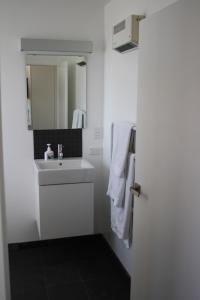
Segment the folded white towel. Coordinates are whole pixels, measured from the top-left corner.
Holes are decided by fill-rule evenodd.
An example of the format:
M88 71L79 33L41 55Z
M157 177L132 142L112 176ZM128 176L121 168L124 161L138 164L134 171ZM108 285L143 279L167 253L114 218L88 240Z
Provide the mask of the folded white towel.
M130 154L128 160L128 168L125 191L125 195L123 205L123 207L117 207L115 206L113 201L111 201L111 224L112 230L116 233L119 238L125 240L125 243L128 248L130 245L130 241L132 237L132 227L133 205L133 198L130 189L133 184L135 175L135 154Z
M109 183L108 186L107 195L112 199L115 206L120 207L122 206L122 202L124 198L125 191L126 173L125 175L127 164L127 158L129 146L130 141L131 131L133 127L133 124L126 122L128 123L119 123L112 125L111 141L112 145L112 159L110 169Z

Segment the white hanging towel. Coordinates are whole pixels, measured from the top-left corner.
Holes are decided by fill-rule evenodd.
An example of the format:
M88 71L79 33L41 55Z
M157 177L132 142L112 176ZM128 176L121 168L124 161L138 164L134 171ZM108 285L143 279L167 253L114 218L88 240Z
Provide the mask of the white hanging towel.
M28 126L32 126L31 110L31 101L28 97L27 102L27 118Z
M74 109L73 117L72 128L75 129L81 128L85 128L86 122L86 113L84 111L77 109L75 111Z
M110 172L110 176L109 181L107 194L110 198L115 206L117 207L121 207L122 205L125 193L125 184L126 180L125 176L121 178L115 175L111 167Z
M112 167L115 175L119 177L124 177L124 171L126 166L127 158L129 147L130 139L131 135L131 131L133 127L132 123L125 122L123 123L118 123L114 124L113 137L113 142L112 163Z
M117 207L115 206L113 201L111 201L111 224L112 230L116 233L119 238L124 240L127 247L129 247L131 242L132 236L132 232L133 204L133 197L130 191L130 189L133 185L135 177L135 154L129 154L128 162L127 177L125 185L125 195L123 205L123 207Z
M84 111L80 110L78 110L78 128L85 128L86 126L86 113Z
M74 129L78 128L78 122L79 114L78 110L74 110L73 114L72 129Z
M83 111L82 112L83 116L82 114L83 122L83 128L86 128L86 113L87 112Z
M124 200L125 188L126 177L127 157L128 153L131 134L131 131L133 127L133 123L117 123L112 126L111 142L112 144L112 159L110 169L109 183L108 186L107 195L112 199L115 206L120 207L122 206L123 198Z

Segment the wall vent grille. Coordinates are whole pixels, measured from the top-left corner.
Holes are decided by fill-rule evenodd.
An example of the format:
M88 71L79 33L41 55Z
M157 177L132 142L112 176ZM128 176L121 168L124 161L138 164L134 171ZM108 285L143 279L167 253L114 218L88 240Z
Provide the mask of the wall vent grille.
M124 19L123 21L114 26L113 31L114 34L116 34L120 32L126 28L126 22Z

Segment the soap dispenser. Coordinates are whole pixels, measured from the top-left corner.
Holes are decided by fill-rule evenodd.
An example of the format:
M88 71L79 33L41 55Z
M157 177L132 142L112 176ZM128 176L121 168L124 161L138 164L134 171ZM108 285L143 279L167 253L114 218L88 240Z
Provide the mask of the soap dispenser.
M54 157L54 153L51 148L51 144L47 144L47 150L44 154L44 159L47 160L55 158Z

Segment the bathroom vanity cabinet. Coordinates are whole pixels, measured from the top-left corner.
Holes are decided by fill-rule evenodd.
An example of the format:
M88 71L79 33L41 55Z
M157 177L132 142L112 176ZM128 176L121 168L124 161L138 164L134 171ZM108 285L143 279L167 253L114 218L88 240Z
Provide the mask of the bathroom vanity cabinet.
M74 236L92 234L93 232L93 183L82 183L78 184L65 184L59 185L39 186L39 197L40 219L40 235L42 239L52 239L57 238Z
M44 162L38 160L35 164L36 190L37 195L36 200L36 210L38 231L41 239L52 239L76 236L93 234L93 214L94 206L93 202L94 196L94 168L87 162L84 169L82 163L82 169L78 171L76 177L76 169L72 169L72 160L65 161L59 170L55 164L55 167L51 166L52 169L48 169L48 161L45 165L41 166L41 163L45 164ZM66 168L65 164L69 165L70 162L70 169L64 169ZM59 178L60 183L56 182ZM78 164L76 164L76 168L78 168ZM45 166L45 169L41 168Z

